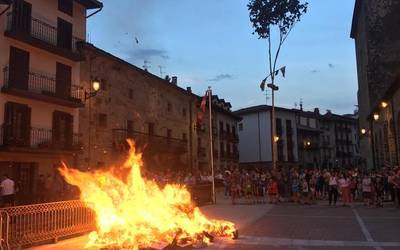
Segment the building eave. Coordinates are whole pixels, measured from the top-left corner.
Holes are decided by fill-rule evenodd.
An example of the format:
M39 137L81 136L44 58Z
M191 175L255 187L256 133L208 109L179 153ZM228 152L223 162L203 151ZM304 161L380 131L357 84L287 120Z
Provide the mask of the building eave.
M103 3L96 0L73 0L80 4L84 6L85 6L86 9L99 9L103 7ZM0 1L4 1L4 0L0 0ZM8 0L5 0L6 1Z
M353 15L351 28L350 37L354 39L355 39L357 30L359 16L361 9L361 0L356 0Z

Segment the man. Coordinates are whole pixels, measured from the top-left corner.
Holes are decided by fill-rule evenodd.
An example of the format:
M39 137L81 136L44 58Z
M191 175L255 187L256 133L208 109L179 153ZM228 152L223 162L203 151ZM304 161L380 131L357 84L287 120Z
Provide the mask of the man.
M15 184L13 180L12 181L6 173L3 178L4 178L0 185L2 198L3 203L4 207L13 206L15 201Z

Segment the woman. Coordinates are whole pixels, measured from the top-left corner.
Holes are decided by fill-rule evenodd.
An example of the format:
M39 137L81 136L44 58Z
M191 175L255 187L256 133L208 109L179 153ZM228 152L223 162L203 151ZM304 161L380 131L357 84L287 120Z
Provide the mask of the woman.
M298 177L298 176L299 175L295 174L292 180L292 199L294 203L299 203L299 187L300 183Z
M350 200L350 182L346 175L345 174L341 174L339 179L338 181L338 185L340 189L341 193L342 203L343 201L343 206L349 206L351 201Z
M333 175L329 175L328 187L329 205L332 205L332 201L334 205L336 205L338 193L338 188L337 190L338 185L336 173L331 174Z
M364 202L366 206L370 206L372 203L371 199L371 195L372 187L371 188L372 182L370 177L367 173L366 175L364 175L362 182L362 189Z

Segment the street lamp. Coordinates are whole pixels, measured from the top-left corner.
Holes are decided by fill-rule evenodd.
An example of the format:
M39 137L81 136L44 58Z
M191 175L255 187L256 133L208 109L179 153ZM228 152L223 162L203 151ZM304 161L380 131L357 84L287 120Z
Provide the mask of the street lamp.
M388 105L389 104L385 101L382 101L380 104L382 108L386 108Z
M100 82L96 77L92 82L92 87L93 91L86 91L85 89L85 101L97 95L98 92L100 88Z
M367 130L364 128L361 129L361 134L364 135L367 133Z
M376 121L379 120L379 116L380 117L378 113L374 113L373 115L373 119Z
M277 142L281 139L280 138L279 136L275 136L274 139L275 142Z
M279 87L273 83L273 76L271 76L272 78L272 83L268 84L267 83L267 87L271 89L272 102L271 105L271 138L273 138L273 140L271 140L271 151L272 169L275 169L276 162L275 155L275 145L277 141L275 137L275 97L274 93L279 90Z

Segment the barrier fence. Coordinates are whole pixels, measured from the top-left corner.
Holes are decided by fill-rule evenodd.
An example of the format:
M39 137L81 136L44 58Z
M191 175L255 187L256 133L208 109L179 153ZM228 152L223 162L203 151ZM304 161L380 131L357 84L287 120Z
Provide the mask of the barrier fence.
M11 207L0 209L0 218L1 226L0 230L1 236L1 249L11 249L20 248L24 246L31 245L39 242L52 241L56 242L60 238L86 233L95 229L95 213L80 201L76 200L59 202L38 204L22 206Z
M89 208L82 202L77 200L66 201L47 203L10 207L0 209L0 250L7 249L18 249L25 246L29 246L43 242L51 241L56 242L61 238L82 234L95 230L95 212ZM198 205L203 205L212 203L211 184L205 183L188 187L192 195L193 201Z

